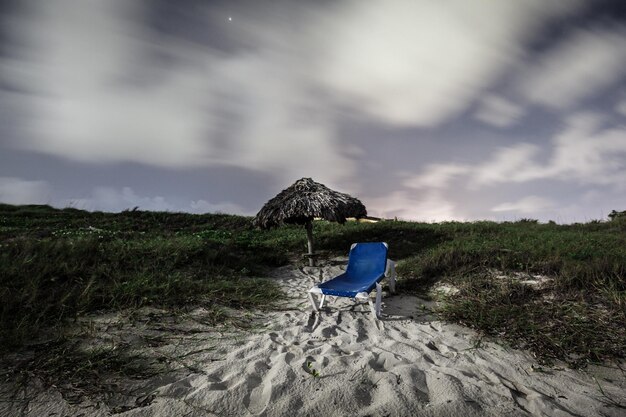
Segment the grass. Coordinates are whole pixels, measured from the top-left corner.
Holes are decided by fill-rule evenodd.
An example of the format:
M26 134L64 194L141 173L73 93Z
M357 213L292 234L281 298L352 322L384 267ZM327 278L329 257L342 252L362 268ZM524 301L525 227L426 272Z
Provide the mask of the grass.
M0 205L0 348L6 351L15 350L43 331L62 329L67 320L87 313L151 305L175 308L199 303L213 313L210 320L216 324L228 319L223 308L268 308L282 296L277 288L263 278L271 268L293 262L301 262L307 239L301 227L284 227L270 231L253 230L250 218L217 214L198 215L130 210L115 214L35 206ZM316 248L322 256L345 255L351 243L361 241L387 241L390 245L390 258L398 261L399 290L409 293L426 293L436 282L445 281L459 288L457 295L442 297L441 317L473 327L486 334L498 336L512 345L530 349L540 360L564 359L573 366L626 356L626 335L623 324L626 319L626 221L618 215L611 221L569 225L541 224L531 220L508 223L481 222L428 224L394 221L366 224L349 223L343 226L315 221ZM540 289L521 284L518 279L499 279L495 274L544 274L552 279Z
M626 357L626 331L622 325L626 319L626 222L616 221L569 225L541 224L523 221L514 223L452 223L433 225L433 229L446 236L441 243L405 260L399 266L399 274L405 278L404 287L410 291L424 290L437 281L446 281L456 286L460 291L454 295L442 296L443 306L441 313L444 318L471 326L489 335L497 336L513 346L530 349L541 361L563 360L574 366L583 366L587 363ZM540 288L522 284L517 276L544 275L552 279ZM495 270L507 274L512 278L496 278Z
M65 400L72 404L79 404L85 397L98 398L102 401L112 394L123 395L131 395L119 390L116 384L117 380L129 378L139 380L157 375L169 369L168 358L161 356L148 357L145 355L135 354L125 346L104 346L86 349L76 340L59 339L55 341L42 344L35 346L32 359L12 366L5 378L14 382L17 388L28 386L34 377L41 381L43 386L54 386L61 392ZM103 379L102 375L114 376L113 380Z
M264 242L259 239L260 232L252 230L246 218L221 215L197 216L173 213L125 212L119 214L91 213L75 210L59 210L38 206L0 206L0 348L7 350L20 346L45 330L61 328L66 320L89 312L139 307L147 305L175 307L199 302L215 313L213 317L216 323L224 320L221 307L241 308L266 307L281 297L280 291L270 281L259 279L269 268L285 264L289 253L285 250L263 250Z

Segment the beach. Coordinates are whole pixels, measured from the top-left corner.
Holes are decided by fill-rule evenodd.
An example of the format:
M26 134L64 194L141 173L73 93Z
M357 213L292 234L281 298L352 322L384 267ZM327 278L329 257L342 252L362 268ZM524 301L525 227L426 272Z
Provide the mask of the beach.
M144 311L132 323L118 314L88 318L97 343L124 343L146 353L169 359L169 371L142 379L115 379L109 395L69 397L61 390L32 382L18 390L7 380L2 386L1 416L102 416L115 415L139 417L194 416L315 416L622 416L626 415L626 376L617 365L591 366L583 370L572 370L561 364L541 365L529 353L511 348L495 340L484 338L469 328L439 321L432 313L433 303L414 296L384 294L382 320L374 320L367 304L358 304L349 299L331 297L320 314L313 314L305 293L313 284L339 274L345 266L345 259L334 259L317 268L287 266L276 269L272 276L288 296L279 310L249 313L250 328L246 329L202 325L202 309L194 310L186 318L162 320L154 312ZM159 340L151 346L145 340Z

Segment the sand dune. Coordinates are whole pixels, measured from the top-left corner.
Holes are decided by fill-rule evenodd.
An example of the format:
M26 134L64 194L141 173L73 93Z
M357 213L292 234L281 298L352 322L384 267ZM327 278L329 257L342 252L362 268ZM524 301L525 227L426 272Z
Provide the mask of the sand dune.
M374 321L367 305L357 305L346 299L333 299L317 318L311 314L305 293L319 278L318 269L285 267L276 271L275 278L290 297L284 310L257 315L257 331L250 334L233 333L223 334L210 330L201 338L174 341L162 347L163 351L177 352L184 366L174 372L137 383L133 387L134 402L143 406L128 410L103 403L98 410L90 403L71 405L52 389L40 393L18 414L6 414L18 411L16 404L0 406L5 415L45 416L82 415L86 417L110 415L112 409L124 416L280 416L284 415L373 416L625 416L626 409L615 406L611 401L626 405L626 378L619 370L606 367L594 367L584 372L558 367L540 367L529 354L489 342L478 342L477 335L467 328L437 321L429 313L430 303L410 296L389 296L384 298L384 320ZM328 265L321 269L324 279L337 274L342 266Z

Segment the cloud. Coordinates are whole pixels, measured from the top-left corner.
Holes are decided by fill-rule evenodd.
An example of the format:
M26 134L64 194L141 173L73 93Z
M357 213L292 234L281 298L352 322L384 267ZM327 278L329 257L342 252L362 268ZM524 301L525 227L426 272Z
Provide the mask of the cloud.
M348 177L355 165L341 153L327 103L318 103L310 92L315 83L307 69L308 62L294 55L302 41L296 36L286 36L287 25L282 20L258 22L246 17L238 18L231 28L213 28L239 34L249 47L229 53L170 34L161 33L145 25L151 11L148 3L128 2L122 0L79 2L60 0L33 5L8 19L10 38L19 41L8 45L12 53L0 60L0 72L15 88L28 93L12 95L12 111L22 117L14 119L21 134L13 146L90 163L132 162L181 169L192 167L223 165L270 172L278 178L313 176L326 181L340 181Z
M486 95L481 98L479 107L474 114L474 118L492 126L500 128L508 127L516 123L524 113L523 108L499 96L493 95Z
M611 85L622 52L615 50L623 30L617 27L587 30L581 29L541 55L539 62L524 68L522 49L548 19L576 11L582 2L544 1L505 2L452 0L447 2L389 0L384 6L356 0L311 5L302 1L259 14L265 7L246 5L246 13L222 25L199 17L194 22L193 36L184 36L184 30L171 33L146 24L153 12L150 2L105 1L73 2L60 0L37 3L3 20L9 41L0 60L0 76L15 92L4 93L2 105L22 134L12 143L15 147L90 163L130 162L178 169L223 165L271 175L276 183L290 184L295 179L307 175L330 186L354 193L362 179L356 161L368 163L373 156L366 144L346 143L343 127L359 118L367 126L381 123L399 127L435 127L467 114L496 127L511 127L527 111L510 94L516 92L533 103L551 107L570 106L594 93L590 89ZM571 118L557 135L539 146L536 141L503 147L492 153L476 147L485 161L474 165L442 160L402 183L407 188L371 202L390 216L431 219L459 218L460 197L445 194L454 182L475 190L542 179L616 186L624 183L623 127L584 127ZM82 202L118 210L133 207L173 210L238 210L236 203L217 200L172 201L166 197L143 196L140 190L103 188ZM517 89L480 98L514 68L522 67ZM216 16L222 6L207 2L188 15ZM431 149L427 143L419 150L426 154ZM219 48L216 39L228 39Z
M206 3L186 17L197 27L192 37L147 25L154 12L152 3L117 0L72 1L55 0L20 8L6 19L8 53L0 59L0 75L17 91L8 102L20 135L13 143L14 147L89 163L131 162L175 169L224 165L271 173L279 182L309 175L327 184L350 184L357 169L351 151L341 145L338 127L347 112L391 124L415 126L436 126L465 110L521 56L522 43L535 33L534 29L551 18L576 11L582 1L532 0L521 2L474 1L470 8L464 0L454 0L445 4L428 1L392 0L383 6L355 0L323 5L291 4L283 11L264 13L262 6L236 9L241 12L235 20L220 23L211 18L225 11L226 6ZM505 116L514 117L515 110L497 101L499 116L484 116L493 123L504 123ZM205 38L229 40L222 45L197 40Z
M553 138L553 153L543 173L542 178L555 178L570 181L574 180L582 184L611 185L622 188L626 186L626 127L622 126L607 128L602 128L603 116L590 113L579 113L568 118L566 129Z
M169 202L163 196L148 197L137 195L135 191L129 187L124 187L121 189L110 187L95 187L90 198L79 200L74 200L73 206L84 209L112 212L120 211L137 207L142 210L157 211L182 211L180 207L177 207Z
M196 62L179 63L179 71L160 72L140 61L155 48L135 21L141 17L143 10L124 1L94 2L51 1L38 4L13 17L11 35L22 42L14 46L14 58L4 58L0 69L12 84L27 92L15 103L29 109L28 121L19 127L24 136L17 145L23 148L87 162L107 162L128 161L175 167L201 164L210 150L203 139L210 116L203 109L209 94L209 81ZM154 76L157 81L141 86L131 82L131 77L141 77Z
M7 204L50 204L51 190L49 184L44 181L37 181L25 180L20 178L10 177L0 177L0 202Z
M453 179L468 172L470 168L464 165L451 163L449 164L432 164L426 167L420 175L409 178L403 183L406 187L419 189L426 188L433 188L435 189L446 188Z
M218 213L249 215L254 214L237 204L225 201L217 203L213 203L203 199L188 201L172 201L162 196L142 196L130 187L115 188L115 187L100 186L94 187L90 195L85 198L74 198L53 202L57 206L64 207L68 206L91 211L117 212L137 207L141 210L201 213Z
M487 157L485 162L472 165L460 165L456 163L441 163L433 164L423 170L421 174L406 181L404 185L415 188L446 188L453 179L462 178L466 180L466 187L473 190L505 183L522 183L538 180L557 180L581 184L610 185L618 187L626 187L626 126L603 127L603 117L593 113L577 113L566 118L563 129L554 136L546 150L538 145L524 142L500 148Z
M549 49L524 71L520 77L517 87L518 92L529 101L553 108L565 108L570 107L603 88L610 87L624 77L626 64L626 25L607 28L579 29L554 47Z
M542 174L542 167L535 164L533 160L540 154L541 150L539 146L527 143L520 143L507 147L502 147L494 152L488 160L484 163L476 165L471 171L470 177L472 187L478 187L495 183L510 182L523 182L536 179L541 178Z
M615 109L616 112L624 116L626 116L626 98L624 98L616 104Z
M485 162L469 168L471 185L476 188L501 183L522 182L551 179L581 184L612 185L618 187L626 187L626 127L602 127L603 116L592 113L578 113L566 118L564 129L551 139L551 147L545 150L534 144L521 143L499 149Z
M200 199L202 200L192 201L190 205L193 212L198 213L222 213L229 214L250 215L257 214L245 209L240 205L228 202L216 203L211 203L205 200Z
M382 6L377 2L350 1L344 2L314 26L325 49L320 52L319 66L313 68L335 97L356 110L390 124L406 126L435 126L464 111L482 91L504 73L521 55L521 43L533 34L536 27L551 17L574 11L582 3L549 1L500 2L477 0L471 2L471 6L464 0L441 2L401 0L389 0Z
M441 193L434 191L419 194L402 191L394 191L383 197L371 198L364 201L368 207L376 207L372 210L368 209L368 213L372 215L384 218L391 218L408 219L417 221L434 222L456 220L462 220L462 215L458 207L444 197Z
M491 210L495 212L503 212L512 211L524 214L531 214L545 211L555 207L555 202L547 198L536 196L528 196L514 202L506 202L493 207Z

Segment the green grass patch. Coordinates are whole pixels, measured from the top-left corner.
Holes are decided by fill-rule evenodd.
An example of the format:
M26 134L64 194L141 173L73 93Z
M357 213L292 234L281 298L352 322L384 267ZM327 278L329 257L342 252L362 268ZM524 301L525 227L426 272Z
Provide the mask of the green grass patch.
M280 247L267 248L258 237L262 232L253 230L248 218L219 215L196 216L172 213L126 212L118 214L90 213L74 210L56 210L52 208L0 206L0 217L3 227L0 236L0 348L11 349L36 338L43 329L47 332L62 327L66 320L89 312L139 307L149 305L176 307L198 303L215 312L215 322L223 321L222 307L245 309L266 307L282 297L278 288L267 280L260 279L270 268L287 263L289 252Z
M443 236L441 243L405 260L399 264L398 271L403 280L400 287L409 292L426 292L435 282L446 281L456 286L461 292L444 298L443 317L503 338L513 345L530 349L541 360L561 359L573 366L615 358L624 358L626 354L626 333L622 324L626 321L626 222L612 221L570 225L541 224L530 222L504 223L479 222L475 223L445 223L430 226ZM505 274L543 275L551 278L549 286L539 290L515 281L495 278L493 271Z
M458 294L444 296L441 312L447 319L461 323L482 331L485 334L503 339L512 346L531 350L543 362L550 362L555 359L562 360L574 367L584 366L589 362L600 362L622 357L626 354L626 330L620 323L624 322L624 312L601 299L594 299L581 292L560 293L551 288L536 289L513 280L499 278L495 279L492 275L476 275L457 281Z

